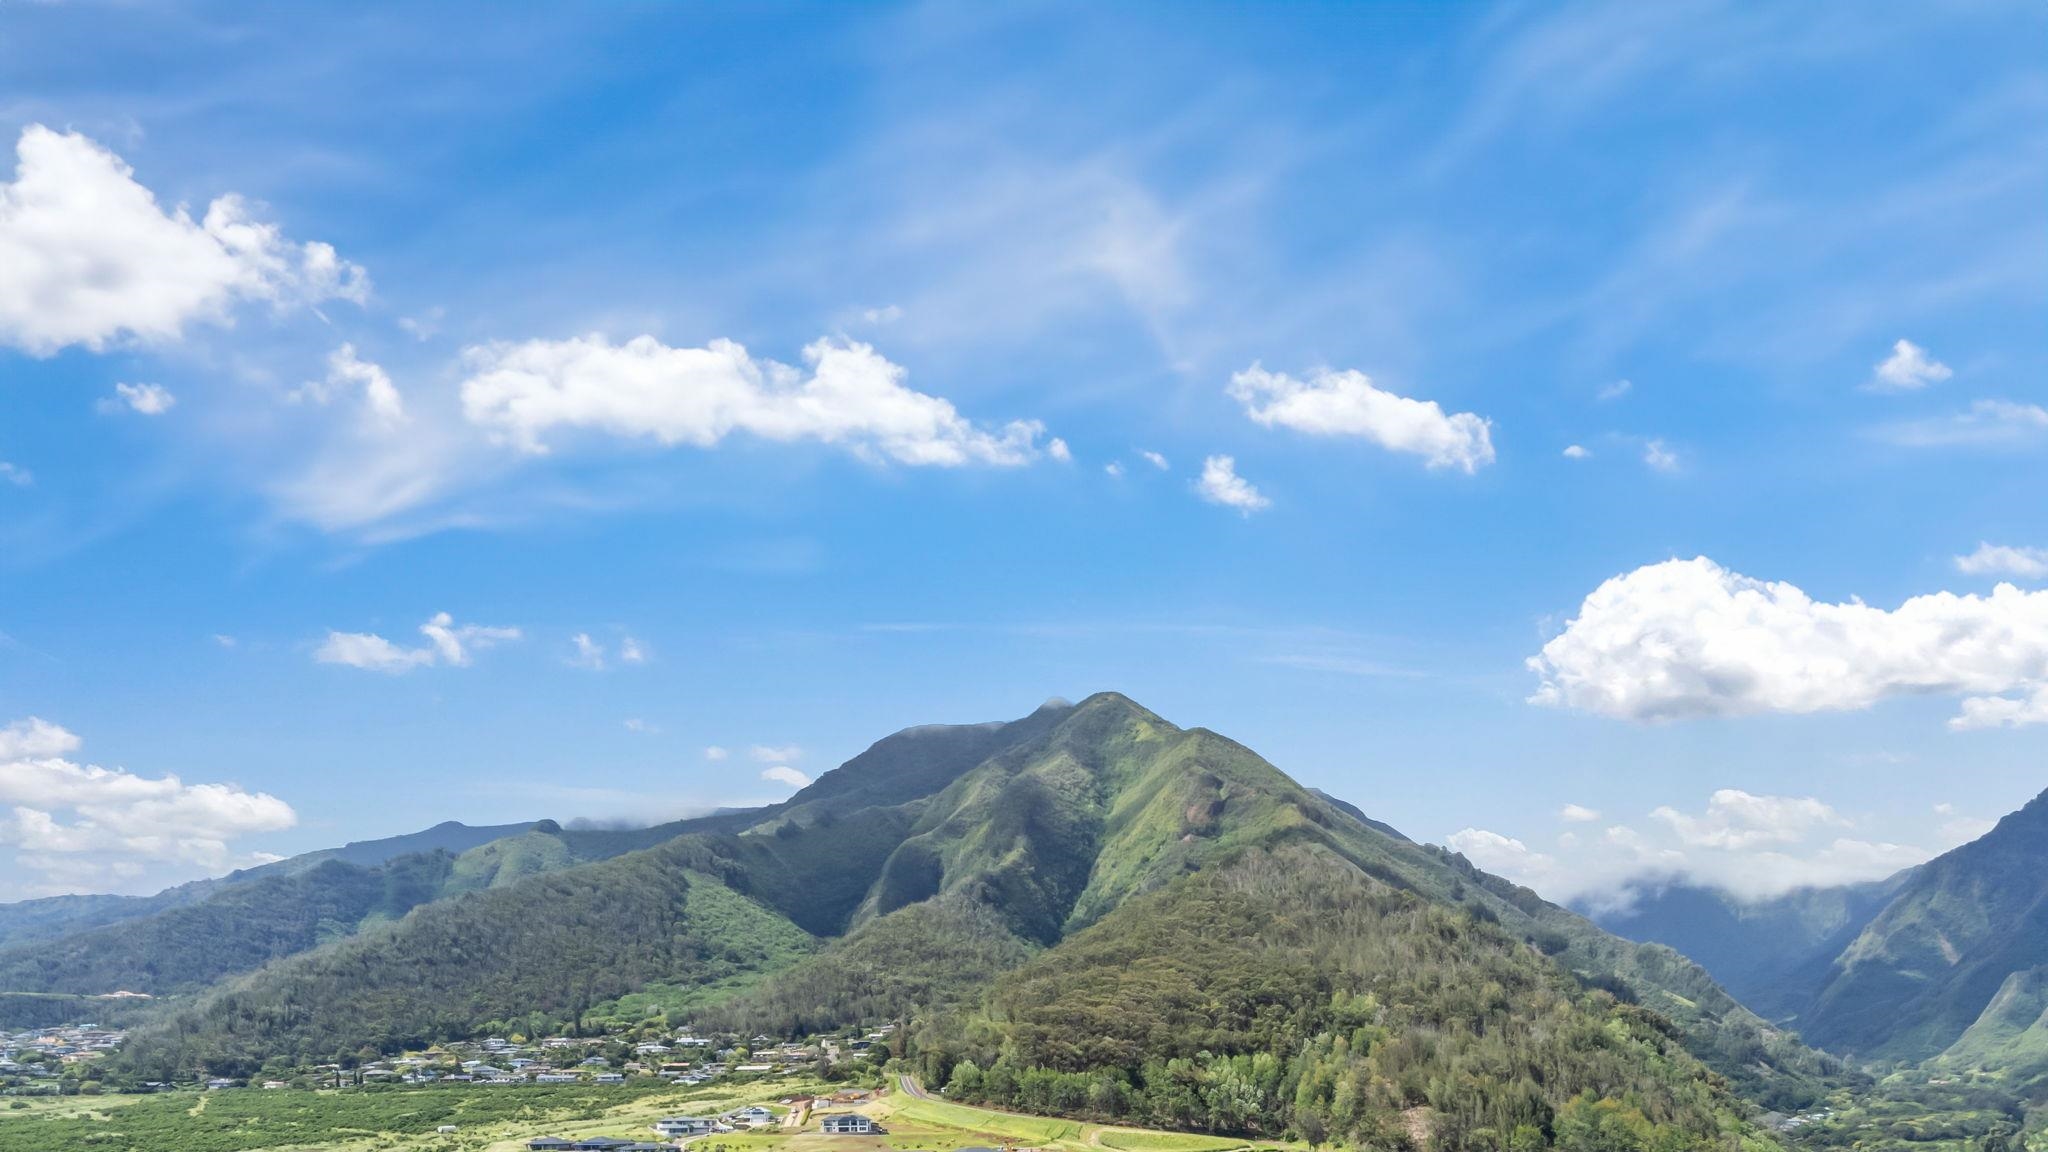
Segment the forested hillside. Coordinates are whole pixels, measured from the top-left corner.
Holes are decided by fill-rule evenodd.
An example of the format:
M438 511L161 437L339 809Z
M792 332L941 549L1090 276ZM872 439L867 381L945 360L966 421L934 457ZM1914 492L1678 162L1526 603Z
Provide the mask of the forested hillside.
M1163 1104L1161 1072L1211 1095L1242 1072L1289 1102L1260 1123L1365 1135L1422 1106L1448 1134L1607 1123L1659 1141L1733 1138L1724 1081L1768 1106L1803 1106L1840 1081L1840 1067L1769 1029L1675 951L1623 941L1444 850L1416 844L1299 785L1243 746L1203 729L1181 729L1119 695L1105 694L1005 725L913 730L890 738L777 807L692 821L661 844L596 862L574 863L593 846L551 826L500 839L456 858L444 887L476 889L256 972L136 1033L123 1065L136 1076L249 1070L276 1056L322 1060L498 1030L573 1029L620 996L735 1030L792 1033L891 1019L914 1020L933 1060L970 1059L999 1078L1004 1057L1019 1086L1052 1073L1119 1080L1124 1097L1059 1108L1198 1122L1181 1104ZM1202 1062L1251 1058L1260 1046L1292 1072Z
M1556 1139L1570 1147L1659 1148L1741 1147L1743 1106L1685 1050L1671 1024L1653 1013L1576 982L1536 949L1474 910L1443 906L1382 884L1323 847L1298 845L1248 851L1130 902L1000 981L981 1012L928 1027L921 1046L925 1073L955 1097L1037 1112L1370 1147L1399 1147L1423 1138L1433 1150L1539 1148Z
M1962 1038L2014 976L2048 964L2048 792L2003 819L1991 832L1920 867L1837 958L1798 1025L1813 1042L1859 1056L1921 1060L1938 1054Z

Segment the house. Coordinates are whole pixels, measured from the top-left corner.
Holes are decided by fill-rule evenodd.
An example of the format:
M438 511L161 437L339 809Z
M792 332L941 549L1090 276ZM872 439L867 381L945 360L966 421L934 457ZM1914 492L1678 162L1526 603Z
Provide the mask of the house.
M698 1136L711 1133L715 1127L715 1122L708 1118L680 1116L659 1118L653 1126L658 1134L669 1138Z
M722 1118L735 1124L757 1125L773 1122L775 1118L773 1113L764 1107L758 1105L727 1112Z
M842 1135L847 1134L870 1135L875 1133L877 1129L872 1119L864 1115L850 1113L826 1116L821 1125L821 1131L828 1135Z
M527 1147L534 1152L565 1152L573 1147L572 1142L558 1137L550 1136L544 1136L529 1141Z
M451 1134L458 1132L458 1126L451 1124L439 1125L436 1130L437 1134Z
M625 1083L625 1076L620 1073L613 1072L599 1074L593 1078L593 1082L599 1084L616 1085Z

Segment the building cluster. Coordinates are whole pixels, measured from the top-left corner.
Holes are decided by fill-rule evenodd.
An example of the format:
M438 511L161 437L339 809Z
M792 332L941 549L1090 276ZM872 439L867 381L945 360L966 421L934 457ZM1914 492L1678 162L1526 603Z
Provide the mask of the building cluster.
M99 1059L122 1043L126 1033L89 1024L75 1024L51 1028L14 1032L0 1031L0 1091L15 1093L55 1092L66 1068Z

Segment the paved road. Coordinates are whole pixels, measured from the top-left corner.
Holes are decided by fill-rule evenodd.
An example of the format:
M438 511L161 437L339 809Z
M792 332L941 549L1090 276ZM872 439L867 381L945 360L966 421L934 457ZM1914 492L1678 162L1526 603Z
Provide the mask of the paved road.
M924 1100L931 1099L926 1092L910 1074L899 1074L899 1085L906 1094L914 1098Z

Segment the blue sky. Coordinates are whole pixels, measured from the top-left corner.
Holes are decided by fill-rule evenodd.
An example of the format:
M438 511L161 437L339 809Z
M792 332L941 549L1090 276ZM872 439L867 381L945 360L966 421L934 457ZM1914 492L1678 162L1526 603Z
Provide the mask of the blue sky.
M0 210L0 656L0 897L153 886L258 859L441 821L664 818L713 804L772 800L902 725L1019 716L1047 697L1110 689L1244 741L1302 780L1562 898L1673 870L1747 891L1876 875L1962 841L2040 789L2048 707L2048 315L2048 16L2029 4L1094 6L351 6L344 11L74 3L0 6L0 139L16 146Z

